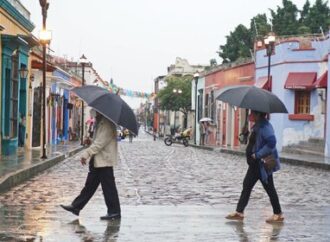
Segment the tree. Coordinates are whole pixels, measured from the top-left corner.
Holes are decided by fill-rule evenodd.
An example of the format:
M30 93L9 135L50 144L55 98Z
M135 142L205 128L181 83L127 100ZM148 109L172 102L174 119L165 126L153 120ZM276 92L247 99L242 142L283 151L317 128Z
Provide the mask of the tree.
M215 58L211 58L213 59L210 59L210 67L214 67L217 66L217 60Z
M311 33L320 33L320 27L324 30L322 31L327 31L330 24L330 9L327 1L320 0L316 0L313 6L311 8L308 0L307 2L306 2L301 13L301 18L300 20L301 24L309 28Z
M188 111L191 110L191 81L194 77L191 75L186 75L182 77L174 76L170 76L166 78L167 86L163 89L159 91L158 96L160 103L160 107L162 110L181 111L187 118ZM173 93L173 89L181 89L182 93L176 95Z
M266 14L259 14L257 15L251 19L250 25L250 29L252 40L253 42L256 38L261 37L263 37L262 38L268 34L271 30L271 25L268 23Z
M298 16L299 12L297 6L294 4L289 0L282 0L283 7L278 6L276 11L272 10L270 10L272 18L272 22L273 30L277 35L294 35L298 33L298 29L300 25L298 20Z
M227 40L225 45L220 45L220 49L218 52L219 56L223 59L223 63L232 62L240 58L252 57L251 56L251 51L253 44L251 40L251 36L250 31L243 25L241 24L236 27L234 31L229 34L226 38Z

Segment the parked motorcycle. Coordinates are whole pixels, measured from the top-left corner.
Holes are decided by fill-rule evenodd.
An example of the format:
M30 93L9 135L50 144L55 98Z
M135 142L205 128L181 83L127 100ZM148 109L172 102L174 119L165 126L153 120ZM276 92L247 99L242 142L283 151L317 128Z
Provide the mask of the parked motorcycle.
M177 136L167 135L167 136L164 140L165 145L170 146L173 144L171 143L182 143L186 148L189 144L189 137L185 136Z

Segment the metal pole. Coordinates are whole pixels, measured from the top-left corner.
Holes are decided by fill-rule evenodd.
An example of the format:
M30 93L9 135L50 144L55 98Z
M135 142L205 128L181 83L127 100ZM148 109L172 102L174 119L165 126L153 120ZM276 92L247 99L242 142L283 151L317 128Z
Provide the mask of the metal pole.
M174 110L174 136L176 132L176 110Z
M43 107L42 115L43 113L42 122L43 131L42 142L42 154L41 158L44 159L48 158L47 157L46 152L46 104L45 106L46 100L46 44L43 44L43 81L42 104L42 109Z
M267 84L270 85L270 68L271 64L271 60L272 48L270 43L268 47L267 45L268 64L268 73L267 80ZM269 85L269 90L270 88L270 87Z
M82 99L82 108L81 123L81 145L84 145L84 102ZM82 65L82 86L84 86L84 75L85 69L84 71L85 63L81 63Z
M47 157L46 152L46 48L47 44L45 41L43 44L42 42L43 54L43 72L42 101L42 134L43 132L42 139L42 154L41 158L44 159L48 158ZM42 15L43 19L42 20L42 24L43 30L46 30L46 26L47 10L49 6L49 3L45 0L39 2L42 8Z
M197 134L197 84L198 80L196 77L195 82L195 132L194 143L196 146Z

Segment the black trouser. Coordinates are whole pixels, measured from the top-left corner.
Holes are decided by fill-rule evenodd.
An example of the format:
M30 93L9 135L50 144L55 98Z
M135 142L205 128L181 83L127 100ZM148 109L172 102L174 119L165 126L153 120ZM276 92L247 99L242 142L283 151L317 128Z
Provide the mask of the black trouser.
M244 212L244 210L248 203L250 196L252 190L257 181L260 179L260 173L258 165L250 165L248 169L245 177L243 183L243 188L237 207L236 211L242 213ZM281 208L276 190L274 186L273 177L271 174L269 177L268 175L268 182L267 184L263 182L262 183L262 184L268 195L270 199L271 205L272 205L274 214L280 214L281 212Z
M76 197L72 203L72 206L80 210L86 205L93 195L97 189L100 183L102 187L104 197L107 208L109 214L114 213L120 213L121 212L119 199L114 176L113 168L109 167L95 168L94 165L94 159L92 158L89 164L89 172L86 180L85 185L80 194Z

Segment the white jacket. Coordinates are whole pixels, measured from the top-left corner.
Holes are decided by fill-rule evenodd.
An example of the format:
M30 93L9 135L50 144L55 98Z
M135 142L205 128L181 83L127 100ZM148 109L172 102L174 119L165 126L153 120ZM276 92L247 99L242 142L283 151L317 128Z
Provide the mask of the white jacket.
M103 117L98 121L97 120L97 125L96 129L94 133L95 136L91 145L86 149L82 153L81 158L86 158L84 159L89 160L94 154L94 167L98 168L101 167L111 167L117 164L118 157L117 136L116 125L107 119Z

